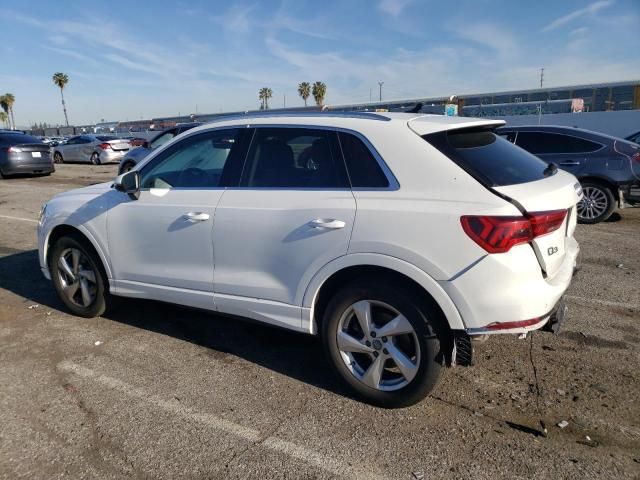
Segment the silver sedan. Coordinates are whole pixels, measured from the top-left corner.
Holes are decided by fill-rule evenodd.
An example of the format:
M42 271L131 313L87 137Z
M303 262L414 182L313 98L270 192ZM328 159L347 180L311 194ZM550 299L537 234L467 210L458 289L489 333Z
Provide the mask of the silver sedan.
M88 162L94 164L100 164L112 162L119 162L122 158L130 149L130 144L127 140L119 138L115 136L86 134L72 137L64 143L58 145L53 148L53 158L55 163L71 162Z

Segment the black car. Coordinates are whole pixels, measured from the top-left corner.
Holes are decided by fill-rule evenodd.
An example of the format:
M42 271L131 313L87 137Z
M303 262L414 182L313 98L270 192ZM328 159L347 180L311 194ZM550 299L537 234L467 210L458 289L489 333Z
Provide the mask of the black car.
M202 125L202 122L193 122L180 124L165 130L159 133L150 140L137 147L130 150L120 162L119 170L119 174L125 173L135 167L135 165L144 159L150 152L166 143L181 133L197 126Z
M19 131L5 130L0 130L0 176L5 177L16 174L27 174L48 175L55 170L50 153L49 146L37 138L31 136Z
M509 126L498 128L498 133L510 141L545 161L573 174L579 179L583 190L583 199L578 205L577 213L579 222L592 224L607 220L617 206L623 207L625 202L633 205L640 204L640 146L630 141L578 128L555 126Z

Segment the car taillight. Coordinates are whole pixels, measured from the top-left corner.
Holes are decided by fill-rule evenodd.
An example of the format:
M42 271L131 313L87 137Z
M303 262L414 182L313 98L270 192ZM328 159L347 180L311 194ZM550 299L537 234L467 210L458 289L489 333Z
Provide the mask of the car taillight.
M636 153L632 155L632 159L640 163L640 152L638 153Z
M525 216L461 216L461 222L463 229L468 236L489 253L504 253L510 250L513 246L523 243L527 243L535 238L555 231L562 225L568 210L557 210L553 211L532 213Z
M536 317L536 318L525 320L520 321L504 322L495 322L488 325L485 328L489 330L506 330L520 328L524 328L532 326L540 322L543 317Z
M103 149L101 150L105 150L112 147L111 146L109 143L103 143L99 145L99 148Z
M19 148L14 146L12 146L7 149L7 151L10 153L18 153L22 152L22 149Z

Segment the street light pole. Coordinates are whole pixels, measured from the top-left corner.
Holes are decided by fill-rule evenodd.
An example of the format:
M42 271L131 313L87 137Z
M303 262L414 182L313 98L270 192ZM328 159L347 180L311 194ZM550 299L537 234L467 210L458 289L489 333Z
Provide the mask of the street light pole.
M379 101L382 101L382 85L385 83L381 81L378 82L379 88Z

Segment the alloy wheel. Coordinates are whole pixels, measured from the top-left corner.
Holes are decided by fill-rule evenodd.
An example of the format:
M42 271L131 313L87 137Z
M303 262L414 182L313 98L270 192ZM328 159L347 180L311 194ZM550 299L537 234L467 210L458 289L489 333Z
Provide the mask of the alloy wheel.
M96 280L96 273L92 267L86 255L80 250L76 248L67 248L61 254L58 259L58 274L63 293L68 300L75 305L84 308L88 307L95 301L97 289Z
M336 335L337 344L341 357L351 374L368 387L383 391L392 391L401 389L411 382L418 372L421 354L417 334L408 319L392 306L380 301L368 300L361 300L348 307L340 319Z
M577 207L577 212L579 217L586 220L592 220L604 214L609 207L609 200L604 192L600 188L589 186L585 186L583 189L583 196Z

